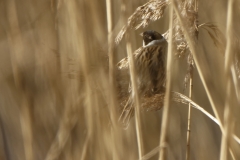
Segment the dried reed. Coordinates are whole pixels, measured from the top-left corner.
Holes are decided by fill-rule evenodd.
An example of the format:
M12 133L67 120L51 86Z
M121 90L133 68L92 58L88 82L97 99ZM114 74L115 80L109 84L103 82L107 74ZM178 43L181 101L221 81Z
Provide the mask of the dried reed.
M173 7L174 6L170 5L169 14L170 19L169 22L169 35L167 59L167 66L166 71L167 75L166 80L166 97L164 102L162 126L161 133L160 141L160 145L159 160L165 160L167 157L168 146L167 143L167 127L169 123L169 112L171 104L171 99L172 81L172 74L173 58L172 54L173 54L173 16Z
M223 129L221 146L220 159L222 160L227 159L227 153L229 146L230 140L232 133L233 121L231 116L232 112L231 101L230 102L232 95L233 97L231 90L233 90L231 83L231 78L230 74L231 70L230 70L232 62L233 62L233 58L234 52L233 54L232 40L233 20L233 7L234 1L232 0L228 2L227 24L226 33L228 33L227 37L227 41L225 57L225 66L226 86L226 96L225 100L224 119L224 129ZM231 151L231 148L230 150L230 151L233 156L231 157L234 157L234 155Z
M158 159L165 154L167 159L197 159L201 160L228 159L240 159L239 147L240 139L239 115L240 111L239 82L240 73L239 22L239 2L232 0L227 3L223 0L214 2L208 1L186 0L177 1L161 0L139 1L96 1L72 1L54 0L48 1L10 0L1 2L0 35L0 82L1 86L0 97L0 159L6 160L17 159L21 160L64 159L80 159L84 160L97 159L103 160L110 159ZM167 63L171 70L167 79L167 92L145 96L138 94L134 65L130 65L130 76L116 72L116 63L125 56L131 56L134 51L142 45L142 40L138 33L146 30L155 30L162 33L172 49L168 55L172 55L172 63ZM131 113L126 114L128 127L124 127L118 120L127 103ZM186 133L190 124L186 119L191 116L191 141L187 140ZM168 14L169 6L173 7L173 16ZM187 104L194 108L187 115ZM173 27L167 25L173 17ZM123 86L119 92L118 82ZM114 36L116 41L118 45L114 45ZM168 151L158 153L164 149Z

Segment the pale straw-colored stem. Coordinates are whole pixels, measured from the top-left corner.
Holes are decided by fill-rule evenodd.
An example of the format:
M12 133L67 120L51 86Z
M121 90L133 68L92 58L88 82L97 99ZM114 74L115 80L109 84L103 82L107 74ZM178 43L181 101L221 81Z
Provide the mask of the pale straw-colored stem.
M190 141L191 125L191 105L189 102L188 115L188 123L187 127L188 125L187 132L187 143L186 156L186 160L189 160L190 158ZM190 71L191 71L190 73L189 88L189 96L190 100L192 97L193 81L193 66L194 65L190 64L190 68L191 66ZM197 20L198 8L198 0L193 1L195 2L194 8L196 16L196 19L194 20ZM199 32L198 31L197 29L199 28L196 28L195 32ZM197 35L196 33L195 35Z
M189 102L188 114L188 118L187 133L187 143L186 156L186 160L189 160L190 156L190 135L191 131L190 133L191 127L191 105ZM193 81L192 76L192 71L191 73L189 83L189 97L191 100L192 94L192 86L193 88L192 79Z
M169 31L169 36L168 49L167 58L166 81L166 94L164 102L163 113L161 130L160 143L160 149L159 156L159 160L165 160L167 156L167 129L169 118L169 114L171 98L172 76L171 78L172 64L173 45L172 36L173 38L173 8L171 4L170 3L169 10L169 17L170 15L169 26L170 30Z
M226 30L227 40L225 56L225 75L227 84L226 87L226 94L224 114L224 123L222 135L222 139L220 156L220 160L224 160L227 159L227 152L229 147L229 143L231 132L232 121L231 114L232 106L230 105L232 89L231 81L231 77L230 72L231 66L233 59L233 50L232 43L233 45L232 36L232 32L233 28L232 24L233 14L233 0L229 0L228 3L227 22L227 26Z
M143 154L143 149L142 134L140 114L140 103L138 91L137 84L137 79L136 75L135 68L132 51L131 44L129 40L128 34L126 37L127 44L126 45L127 49L127 53L130 61L130 74L132 90L132 95L131 95L133 99L135 110L135 119L136 131L137 135L138 149L139 158L140 160Z
M234 66L234 64L232 64L231 67L231 72L233 80L234 88L237 99L239 104L240 104L240 99L239 90L239 86L238 77L236 73L237 72Z
M114 53L114 47L113 28L113 15L112 11L113 1L111 0L106 0L107 20L108 40L108 47L109 67L109 85L110 83L109 90L109 105L110 117L112 125L111 131L112 145L111 150L112 148L112 159L114 160L119 159L118 156L119 151L117 149L117 145L119 145L120 144L116 141L119 139L120 135L119 136L119 131L117 131L117 116L116 112L117 104L116 95L116 91L115 76L116 78L115 71L116 57Z
M113 19L112 14L113 16L112 9L112 0L106 0L107 15L107 19L108 37L108 47L109 65L109 77L110 87L109 97L110 95L109 101L110 109L111 115L110 113L111 119L111 121L115 127L116 125L117 119L116 110L117 106L116 97L116 92L115 88L116 88L115 80L116 74L115 76L115 71L116 57L114 53L114 39L112 33L113 35Z

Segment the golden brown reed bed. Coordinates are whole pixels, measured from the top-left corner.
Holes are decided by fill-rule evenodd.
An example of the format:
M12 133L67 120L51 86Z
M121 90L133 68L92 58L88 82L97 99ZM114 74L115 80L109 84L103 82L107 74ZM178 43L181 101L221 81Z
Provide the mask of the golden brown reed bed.
M0 140L1 144L0 159L28 160L79 159L83 160L132 159L185 159L207 160L222 159L240 159L239 146L240 129L239 124L239 60L239 2L234 0L228 1L169 1L96 1L73 1L53 0L49 1L9 0L1 2L0 49ZM118 82L115 64L122 58L126 56L142 45L139 33L148 29L156 30L165 35L172 47L170 69L168 73L167 90L166 94L157 94L150 97L139 97L134 100L133 107L127 127L118 121L123 107L131 95L127 89L123 92L122 99L117 99L119 94L116 86ZM171 19L169 6L173 6L173 33L169 33L169 23ZM187 107L190 102L195 109L191 109L191 116ZM187 141L187 129L191 130L190 139ZM191 128L188 128L188 116L191 117ZM166 113L166 100L169 100L168 111ZM130 76L136 77L133 69ZM118 46L114 41L117 36ZM133 78L132 87L135 83Z

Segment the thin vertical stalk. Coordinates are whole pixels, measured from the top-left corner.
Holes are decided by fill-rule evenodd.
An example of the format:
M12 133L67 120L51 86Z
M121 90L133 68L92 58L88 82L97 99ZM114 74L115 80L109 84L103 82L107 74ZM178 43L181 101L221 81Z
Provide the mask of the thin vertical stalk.
M110 99L110 103L111 109L113 114L111 114L111 119L113 123L117 122L113 119L116 119L115 111L116 105L117 105L116 101L115 82L115 71L116 57L113 50L114 50L114 39L112 35L113 29L113 19L112 14L113 16L112 9L112 0L106 0L107 15L107 19L108 37L108 47L109 65L109 73L110 91L110 96L112 97L108 99ZM115 117L113 117L114 115Z
M109 98L109 108L111 121L112 125L111 136L113 144L112 149L113 150L112 154L112 158L113 160L118 159L117 154L118 153L116 147L116 142L118 135L117 137L118 132L115 130L117 129L116 126L117 126L116 121L117 117L116 112L117 103L116 102L116 94L115 86L116 88L115 81L115 70L116 58L114 52L114 46L113 48L114 43L113 43L114 41L112 33L113 33L113 19L112 14L113 16L112 9L112 4L113 4L112 0L106 0L107 19L108 40L108 47L109 65L109 81L110 85Z
M222 132L222 138L221 147L220 156L220 160L226 160L227 158L228 153L227 155L227 153L229 144L230 130L230 109L229 102L226 101L225 103L226 103L224 111L224 130ZM228 81L227 84L227 93L226 93L227 95L226 100L229 100L230 90L231 87L229 86L231 85Z
M131 95L133 99L135 108L135 119L136 131L137 135L138 149L139 158L140 160L143 155L143 147L142 136L141 129L140 112L140 103L138 91L137 86L137 79L136 75L135 68L134 64L132 51L131 44L129 41L129 39L128 35L126 35L126 39L127 43L126 42L127 52L130 62L130 74L132 90L132 95Z
M112 0L106 0L107 20L108 39L108 48L109 64L109 78L111 91L110 89L110 95L113 95L115 93L113 89L114 89L114 81L115 73L114 71L115 57L113 53L113 38L112 33L113 27L112 8ZM110 100L110 105L113 106L115 106L112 104L116 103L112 100Z
M173 8L172 4L170 4L169 9L170 22L169 23L169 41L168 45L167 62L167 66L166 75L167 73L166 80L166 90L164 103L163 112L162 123L161 132L160 143L160 147L159 160L165 160L167 155L167 129L169 118L169 113L171 97L171 87L172 82L171 78L172 64L172 59L173 43L172 39L173 35Z
M187 143L186 156L186 160L189 160L190 158L190 141L191 125L191 105L189 102L188 115L188 121L187 136ZM191 100L192 96L193 82L193 64L191 63L189 67L190 71L189 89L189 97ZM194 9L196 16L195 22L196 20L197 22L198 6L198 0L195 0L194 3ZM195 26L196 28L195 33L199 33L198 32L197 26ZM195 34L196 36L199 34ZM192 55L190 55L191 57L192 59Z
M189 102L188 115L188 121L187 136L187 145L186 156L186 160L189 160L190 158L190 138L191 122L191 105ZM192 73L190 73L191 75L189 82L189 99L191 99L192 95L192 88L193 86L192 81L193 81L192 77Z
M232 63L233 57L233 50L232 43L233 45L232 38L232 31L233 27L232 23L233 13L233 0L229 0L228 3L227 22L227 26L226 30L227 40L225 56L225 73L227 85L226 86L226 94L224 114L224 127L222 135L221 151L220 156L220 160L224 160L227 159L227 154L231 132L232 121L231 114L231 105L230 107L231 93L232 87L231 83L230 68Z

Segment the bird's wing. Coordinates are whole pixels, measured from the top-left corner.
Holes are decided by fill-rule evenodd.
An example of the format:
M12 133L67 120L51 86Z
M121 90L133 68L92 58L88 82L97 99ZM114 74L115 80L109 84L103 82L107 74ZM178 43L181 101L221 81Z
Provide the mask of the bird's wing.
M152 45L145 47L141 47L138 49L133 53L134 61L136 61L137 65L141 65L141 61L142 61L144 60L140 57L144 57L142 56L144 53L144 56L148 54L149 53L153 53L155 49L156 50L159 46L160 45ZM129 69L129 57L127 57L123 58L121 61L120 60L117 64L118 69L121 70Z
M117 66L119 70L129 69L129 57L126 57L124 58L120 61L117 63ZM135 60L138 54L139 55L142 51L143 49L144 51L144 47L140 47L139 49L137 49L133 54Z

